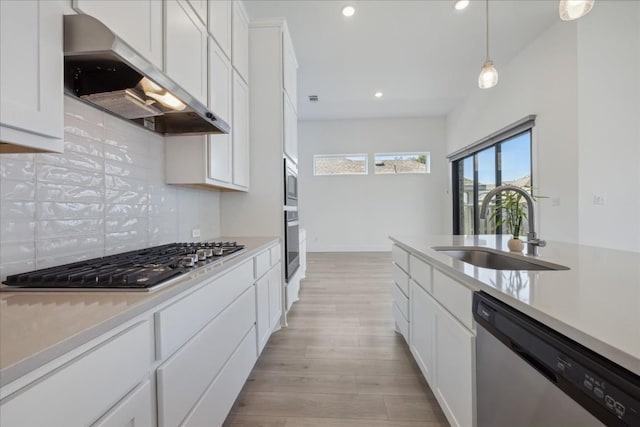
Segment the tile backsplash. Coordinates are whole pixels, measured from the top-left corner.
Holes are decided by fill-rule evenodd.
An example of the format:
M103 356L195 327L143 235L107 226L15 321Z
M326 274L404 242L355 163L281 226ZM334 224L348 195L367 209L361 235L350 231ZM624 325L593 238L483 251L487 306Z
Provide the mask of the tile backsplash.
M165 149L162 137L65 96L65 152L61 154L0 154L0 276L3 281L7 275L175 241L188 241L214 238L220 235L220 193L169 186L164 183ZM190 232L195 228L201 229L201 238L193 239Z

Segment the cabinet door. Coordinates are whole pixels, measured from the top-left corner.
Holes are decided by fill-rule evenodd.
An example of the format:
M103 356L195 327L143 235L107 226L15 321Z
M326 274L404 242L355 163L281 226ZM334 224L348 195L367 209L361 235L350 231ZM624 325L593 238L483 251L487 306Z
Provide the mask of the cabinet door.
M436 338L437 344L435 348L436 386L434 390L443 409L452 426L475 426L474 410L475 362L475 336L444 309L438 306L436 314Z
M207 35L206 29L186 2L179 0L166 0L165 5L165 70L167 74L193 96L205 104L207 103Z
M236 72L234 72L233 83L233 117L232 121L234 126L232 134L233 148L233 184L249 188L250 175L249 116L249 88Z
M270 330L273 331L279 327L282 311L282 298L281 294L282 290L282 273L280 265L278 265L271 270L267 277L269 278L269 300Z
M231 114L232 108L231 100L232 78L232 68L230 62L213 39L209 39L209 108L221 117L220 118L228 123L233 127ZM209 178L215 180L227 183L232 182L232 136L229 134L217 134L209 136Z
M231 59L231 15L232 5L230 0L213 0L209 2L209 14L208 27L210 32L227 57Z
M297 164L298 159L297 140L297 116L290 99L286 94L283 94L284 100L284 152Z
M252 286L215 318L158 368L157 375L159 427L176 426L180 424L206 391L249 330L253 330L256 311L255 292ZM254 359L256 355L255 332L252 344Z
M12 398L3 400L0 406L0 426L22 426L37 427L87 425L101 416L125 396L147 375L152 357L152 329L147 321L136 324L103 342L84 354L32 383Z
M155 0L129 0L125 3L111 0L73 0L73 6L76 11L95 17L113 31L139 53L159 68L162 68L163 53L162 48L162 2Z
M91 427L117 427L138 426L143 427L148 426L152 426L153 414L154 409L152 403L152 399L155 400L155 392L152 396L150 382L147 381L135 389Z
M418 285L413 280L410 284L410 349L415 359L423 374L433 387L435 379L433 373L435 349L436 313L436 302Z
M245 81L249 82L249 32L248 25L249 21L245 10L241 2L234 0L232 8L232 62L234 67L240 74Z
M61 3L49 1L2 1L0 3L0 103L0 140L6 142L46 151L63 151L63 67L62 42L63 36Z
M184 427L222 426L228 414L247 379L256 361L255 334L255 328L252 327L229 359L220 373L209 387L189 416L180 425Z
M297 112L297 69L298 67L292 42L287 30L286 29L283 33L283 86L291 101L293 109Z
M257 312L256 327L258 343L258 355L261 353L270 335L270 322L269 305L270 301L269 292L269 276L267 275L256 282L256 294L257 302L256 300Z
M201 21L206 25L207 23L208 14L207 10L207 6L208 0L187 0L190 5L194 10Z

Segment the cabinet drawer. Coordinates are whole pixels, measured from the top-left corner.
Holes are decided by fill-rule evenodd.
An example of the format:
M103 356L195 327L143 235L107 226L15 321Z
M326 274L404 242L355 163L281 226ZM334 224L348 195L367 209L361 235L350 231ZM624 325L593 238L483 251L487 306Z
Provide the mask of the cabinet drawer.
M158 390L158 410L160 426L178 426L203 394L245 335L255 322L256 314L256 305L255 294L253 286L242 295L157 370ZM253 344L253 353L256 355L255 338Z
M394 302L393 307L393 316L398 329L401 334L405 339L406 342L409 343L409 326L408 321L403 315L398 307Z
M271 266L273 266L281 261L281 247L279 244L269 249L270 250Z
M207 426L221 426L247 379L256 361L256 341L255 328L252 328L246 335L221 372L211 385L188 418L182 425L198 427Z
M130 393L120 402L97 422L91 426L94 427L131 426L152 426L153 410L152 399L155 399L155 393L152 397L150 382L148 380Z
M394 281L400 288L405 295L409 295L409 276L401 269L395 264L393 264L392 269L392 276Z
M270 259L270 250L266 250L259 254L254 258L255 266L255 278L257 279L262 277L269 269L271 264Z
M147 374L152 358L152 337L149 322L143 321L111 338L48 375L14 397L10 396L0 407L0 426L56 426L89 425L115 404Z
M155 314L157 341L156 353L159 360L167 357L177 349L248 288L253 284L253 260L248 260L240 266L211 282L159 312Z
M429 293L432 293L431 272L431 266L412 255L411 254L409 262L409 271L411 276L413 280Z
M470 330L472 329L472 291L461 284L450 278L437 270L433 270L433 294L435 299L464 325Z
M409 272L409 253L404 250L396 245L392 245L392 259L394 263L401 267L404 271Z
M395 283L392 288L393 301L398 307L406 319L409 319L409 299Z

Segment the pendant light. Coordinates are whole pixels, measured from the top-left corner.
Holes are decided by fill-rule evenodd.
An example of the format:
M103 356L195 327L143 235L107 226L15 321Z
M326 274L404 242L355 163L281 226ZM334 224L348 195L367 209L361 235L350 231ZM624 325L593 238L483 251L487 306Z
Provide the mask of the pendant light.
M489 0L486 0L486 60L481 70L480 74L478 78L478 84L481 89L485 89L494 87L498 81L498 73L493 63L489 58Z
M594 5L595 0L560 0L559 7L559 13L560 17L563 21L567 21L574 20L580 18L590 12Z

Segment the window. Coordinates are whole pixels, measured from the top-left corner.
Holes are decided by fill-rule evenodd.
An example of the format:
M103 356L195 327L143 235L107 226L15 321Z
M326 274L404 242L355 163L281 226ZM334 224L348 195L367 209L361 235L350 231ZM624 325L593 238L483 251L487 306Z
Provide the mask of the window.
M530 116L448 157L452 160L453 200L453 209L454 213L453 230L454 234L502 234L502 229L496 229L494 221L488 221L495 206L495 201L491 201L486 219L480 219L480 208L486 194L498 185L509 184L524 188L531 193L532 181L531 130L534 124L535 116ZM522 233L528 233L528 225L524 224Z
M415 153L375 153L375 174L395 174L430 173L430 157L428 152L417 152Z
M367 154L346 154L342 155L313 155L314 176L335 175L366 175L368 172Z

